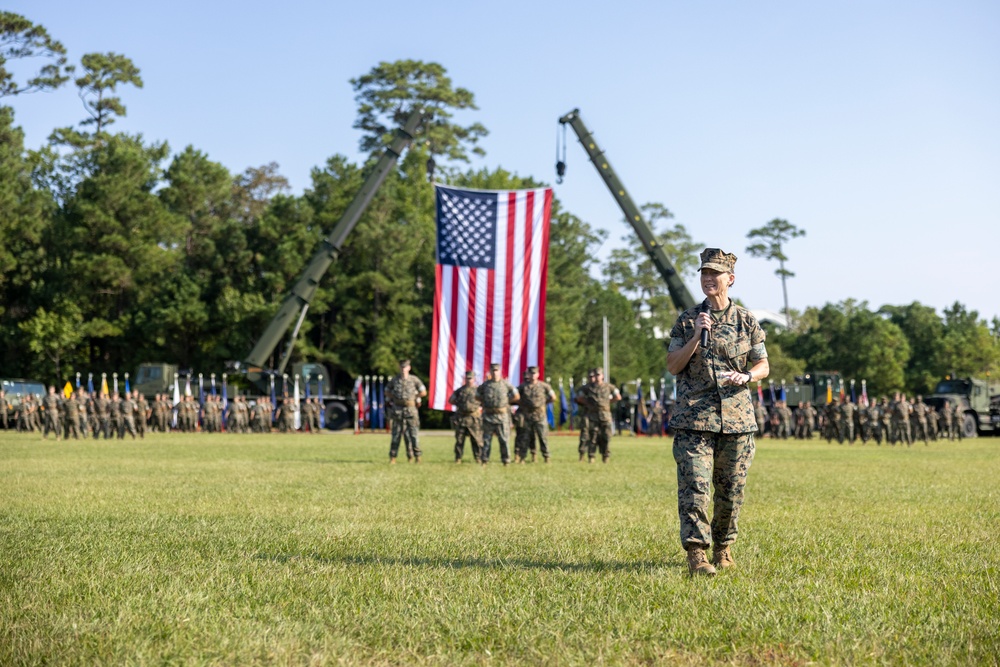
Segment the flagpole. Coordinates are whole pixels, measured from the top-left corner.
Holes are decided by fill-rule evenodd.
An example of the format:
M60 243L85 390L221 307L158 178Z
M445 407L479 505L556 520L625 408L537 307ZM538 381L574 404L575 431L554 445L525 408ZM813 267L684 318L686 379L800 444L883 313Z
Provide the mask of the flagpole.
M570 376L568 384L570 393L569 426L570 433L573 433L575 429L575 418L576 406L575 399L574 380L572 376Z
M603 334L603 368L605 381L610 383L610 363L609 340L609 323L608 318L604 315L602 324ZM617 427L617 420L612 418L611 422L614 435L621 432Z
M325 427L325 406L324 395L323 374L318 374L318 395L317 399L319 403L319 422L321 432Z

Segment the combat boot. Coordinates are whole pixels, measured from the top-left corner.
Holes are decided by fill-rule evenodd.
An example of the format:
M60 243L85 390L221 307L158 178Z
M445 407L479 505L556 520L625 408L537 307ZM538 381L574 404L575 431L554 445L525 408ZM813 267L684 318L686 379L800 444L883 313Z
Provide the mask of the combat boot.
M720 547L716 545L713 549L712 564L717 568L721 570L727 569L733 567L735 564L730 551L729 545Z
M707 560L704 548L693 546L687 550L687 559L690 576L712 576L716 575L716 570L711 563Z
M395 465L396 463L396 457L390 457L390 462L389 460L390 465Z
M421 461L421 455L416 455L414 458L414 460L415 464L419 464Z
M532 451L531 454L531 462L534 463L536 462L536 452Z

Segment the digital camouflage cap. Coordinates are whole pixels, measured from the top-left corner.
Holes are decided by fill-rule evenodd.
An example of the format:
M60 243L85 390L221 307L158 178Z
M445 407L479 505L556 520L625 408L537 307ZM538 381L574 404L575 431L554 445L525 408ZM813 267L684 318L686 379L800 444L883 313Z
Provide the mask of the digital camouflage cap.
M698 270L711 269L719 272L732 273L736 262L737 258L734 254L725 252L718 248L707 248L700 254L701 264Z

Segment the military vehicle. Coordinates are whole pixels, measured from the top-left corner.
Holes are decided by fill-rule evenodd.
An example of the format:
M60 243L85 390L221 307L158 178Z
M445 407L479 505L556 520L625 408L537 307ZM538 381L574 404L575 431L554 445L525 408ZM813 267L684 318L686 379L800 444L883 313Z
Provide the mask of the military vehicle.
M793 383L784 385L787 405L794 407L801 402L806 402L818 407L827 404L828 386L831 395L838 396L842 382L840 375L837 371L823 371L795 377ZM771 387L773 386L775 398L780 398L780 392L782 385L778 382L766 382L763 392L765 406L770 407L773 402L771 398ZM856 387L856 398L860 399L860 387ZM851 391L845 383L845 393L849 396Z
M964 417L960 426L965 437L972 437L1000 432L1000 427L991 418L991 401L1000 401L1000 383L973 378L954 378L948 377L938 383L932 395L925 397L924 401L939 411L946 399L951 407L959 403L963 408Z
M243 362L234 362L232 368L246 373L251 382L259 383L264 379L282 379L302 322L321 279L338 256L346 238L356 225L372 199L402 154L413 140L420 126L426 120L426 112L419 107L412 110L403 126L397 129L395 137L369 174L341 217L315 253L289 292L283 299L276 314ZM327 399L326 416L326 428L343 428L353 423L354 397L331 396ZM268 363L285 334L295 321L295 324L276 370L267 370ZM311 373L307 370L303 377L316 377L323 374L324 384L333 381L328 373ZM314 366L323 367L318 364L298 364L296 368Z
M23 397L29 394L33 394L40 398L44 396L47 392L45 385L39 381L17 378L4 378L0 380L0 384L5 394L4 398L5 404L0 406L0 410L8 410L8 423L12 423L10 420L14 418L16 413L15 409L20 403Z
M182 378L186 379L190 372L182 373L178 371L178 366L165 363L144 363L139 366L131 380L130 387L133 391L137 391L148 399L152 399L157 393L171 393L176 378L179 382L183 382ZM183 383L180 390L183 391Z

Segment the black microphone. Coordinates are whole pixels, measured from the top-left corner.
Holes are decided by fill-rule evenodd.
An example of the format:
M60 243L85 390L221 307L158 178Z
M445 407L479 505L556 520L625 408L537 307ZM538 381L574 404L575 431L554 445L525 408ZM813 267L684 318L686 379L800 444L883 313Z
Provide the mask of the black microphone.
M702 348L707 348L709 339L709 329L702 329L701 332L700 344ZM710 307L707 301L703 303L701 311L703 313L709 312Z

